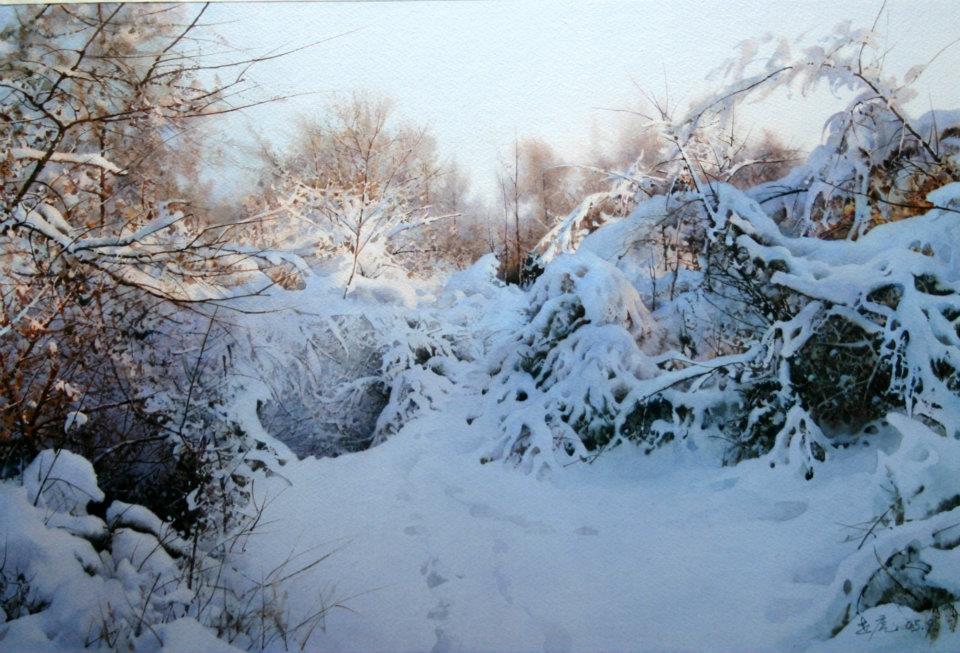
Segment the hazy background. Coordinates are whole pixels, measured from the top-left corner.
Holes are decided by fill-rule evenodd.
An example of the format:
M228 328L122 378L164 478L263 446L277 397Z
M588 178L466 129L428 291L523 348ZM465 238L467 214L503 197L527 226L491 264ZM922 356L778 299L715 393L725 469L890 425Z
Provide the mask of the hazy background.
M591 136L611 132L621 115L601 109L635 107L643 89L684 105L711 87L706 75L734 54L738 42L770 33L778 36L823 35L844 19L859 27L872 24L882 4L877 1L819 2L737 0L724 2L374 2L224 3L211 6L203 20L231 46L258 54L297 47L330 38L318 45L254 67L246 77L260 85L262 95L311 94L247 110L244 117L232 116L227 138L233 143L250 143L252 129L281 144L296 133L291 124L298 113L319 113L330 100L359 89L393 96L398 115L431 127L443 155L455 157L471 175L474 189L489 198L496 190L494 170L516 136L541 136L572 162L588 148ZM958 37L958 26L949 20L932 20L932 16L950 16L956 6L954 0L914 2L891 0L878 26L896 35L889 44L888 69L897 72L930 59ZM776 95L742 115L742 126L775 129L787 144L808 147L818 141L823 120L841 105L823 90L806 101ZM960 107L960 96L954 75L960 64L960 45L944 51L916 85L921 94L909 108L917 114L931 107ZM246 181L240 172L226 173L224 189Z

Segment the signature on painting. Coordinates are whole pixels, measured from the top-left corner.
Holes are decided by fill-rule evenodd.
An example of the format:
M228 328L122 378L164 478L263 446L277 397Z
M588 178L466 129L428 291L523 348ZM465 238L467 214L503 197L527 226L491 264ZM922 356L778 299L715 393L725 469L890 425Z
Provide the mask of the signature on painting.
M858 619L856 635L866 635L872 637L879 634L888 634L903 631L914 633L923 631L926 632L930 628L933 618L924 619L920 618L907 619L897 623L890 622L884 614L871 621L862 616Z

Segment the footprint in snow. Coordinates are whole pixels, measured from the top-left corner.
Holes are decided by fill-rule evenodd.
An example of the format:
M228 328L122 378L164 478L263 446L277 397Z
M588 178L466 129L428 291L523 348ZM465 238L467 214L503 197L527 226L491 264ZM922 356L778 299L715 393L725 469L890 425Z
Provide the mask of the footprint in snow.
M794 575L793 582L826 586L832 584L836 576L837 569L837 565L823 565L808 567L798 570Z
M436 621L443 621L447 619L449 615L449 611L452 604L446 601L441 600L436 606L427 613L427 618Z
M470 502L458 496L466 491L461 487L453 485L445 487L444 492L448 497L468 507L468 514L474 518L512 523L530 532L541 533L552 533L556 530L542 522L528 520L522 516L501 512L486 504Z
M504 575L500 567L499 566L494 568L493 575L498 592L508 605L513 605L514 601L511 590L511 582L509 578Z
M413 536L425 534L427 530L425 527L417 523L422 521L423 517L419 512L414 512L409 515L408 519L414 522L403 529L404 534Z
M448 582L448 579L443 576L437 571L438 559L437 557L433 557L426 562L421 566L421 574L426 577L426 583L429 589L433 589L444 583Z
M431 648L431 653L449 653L461 649L461 643L459 638L447 633L441 628L435 628L435 635L437 639L435 645Z

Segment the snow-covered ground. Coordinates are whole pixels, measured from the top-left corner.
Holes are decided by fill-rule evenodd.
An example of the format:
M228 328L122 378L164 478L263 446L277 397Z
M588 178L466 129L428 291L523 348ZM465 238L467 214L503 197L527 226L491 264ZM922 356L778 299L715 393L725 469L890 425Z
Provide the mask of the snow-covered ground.
M325 651L782 651L818 648L813 625L823 618L841 561L855 551L863 534L851 526L871 518L878 450L871 446L843 452L814 482L754 460L729 468L668 449L647 457L632 447L609 452L591 465L579 465L541 480L501 464L478 464L490 436L467 424L476 407L466 389L441 410L415 420L380 447L336 458L292 460L261 494L272 499L265 516L265 531L251 543L251 554L266 573L294 553L305 564L326 553L334 554L289 585L290 605L303 619L326 604L341 602L345 609L333 609L309 647ZM856 623L830 644L838 651L930 648L924 633L907 631L912 614L902 609L875 613L900 632L856 635ZM948 633L931 650L958 650L960 639Z

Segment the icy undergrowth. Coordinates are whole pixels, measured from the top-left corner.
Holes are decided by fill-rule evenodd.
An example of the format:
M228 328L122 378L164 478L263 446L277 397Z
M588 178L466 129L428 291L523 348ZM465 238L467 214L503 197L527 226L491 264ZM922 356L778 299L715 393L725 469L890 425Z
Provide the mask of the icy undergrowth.
M4 623L0 627L5 651L55 651L93 649L164 651L195 649L223 652L240 650L217 638L216 632L203 605L210 602L209 587L203 592L189 584L187 570L183 564L191 545L147 509L118 502L110 503L103 518L87 513L87 504L104 500L90 462L70 452L45 450L24 472L22 485L8 480L0 485L0 521L5 528L0 587ZM217 565L223 585L243 575L226 565Z

